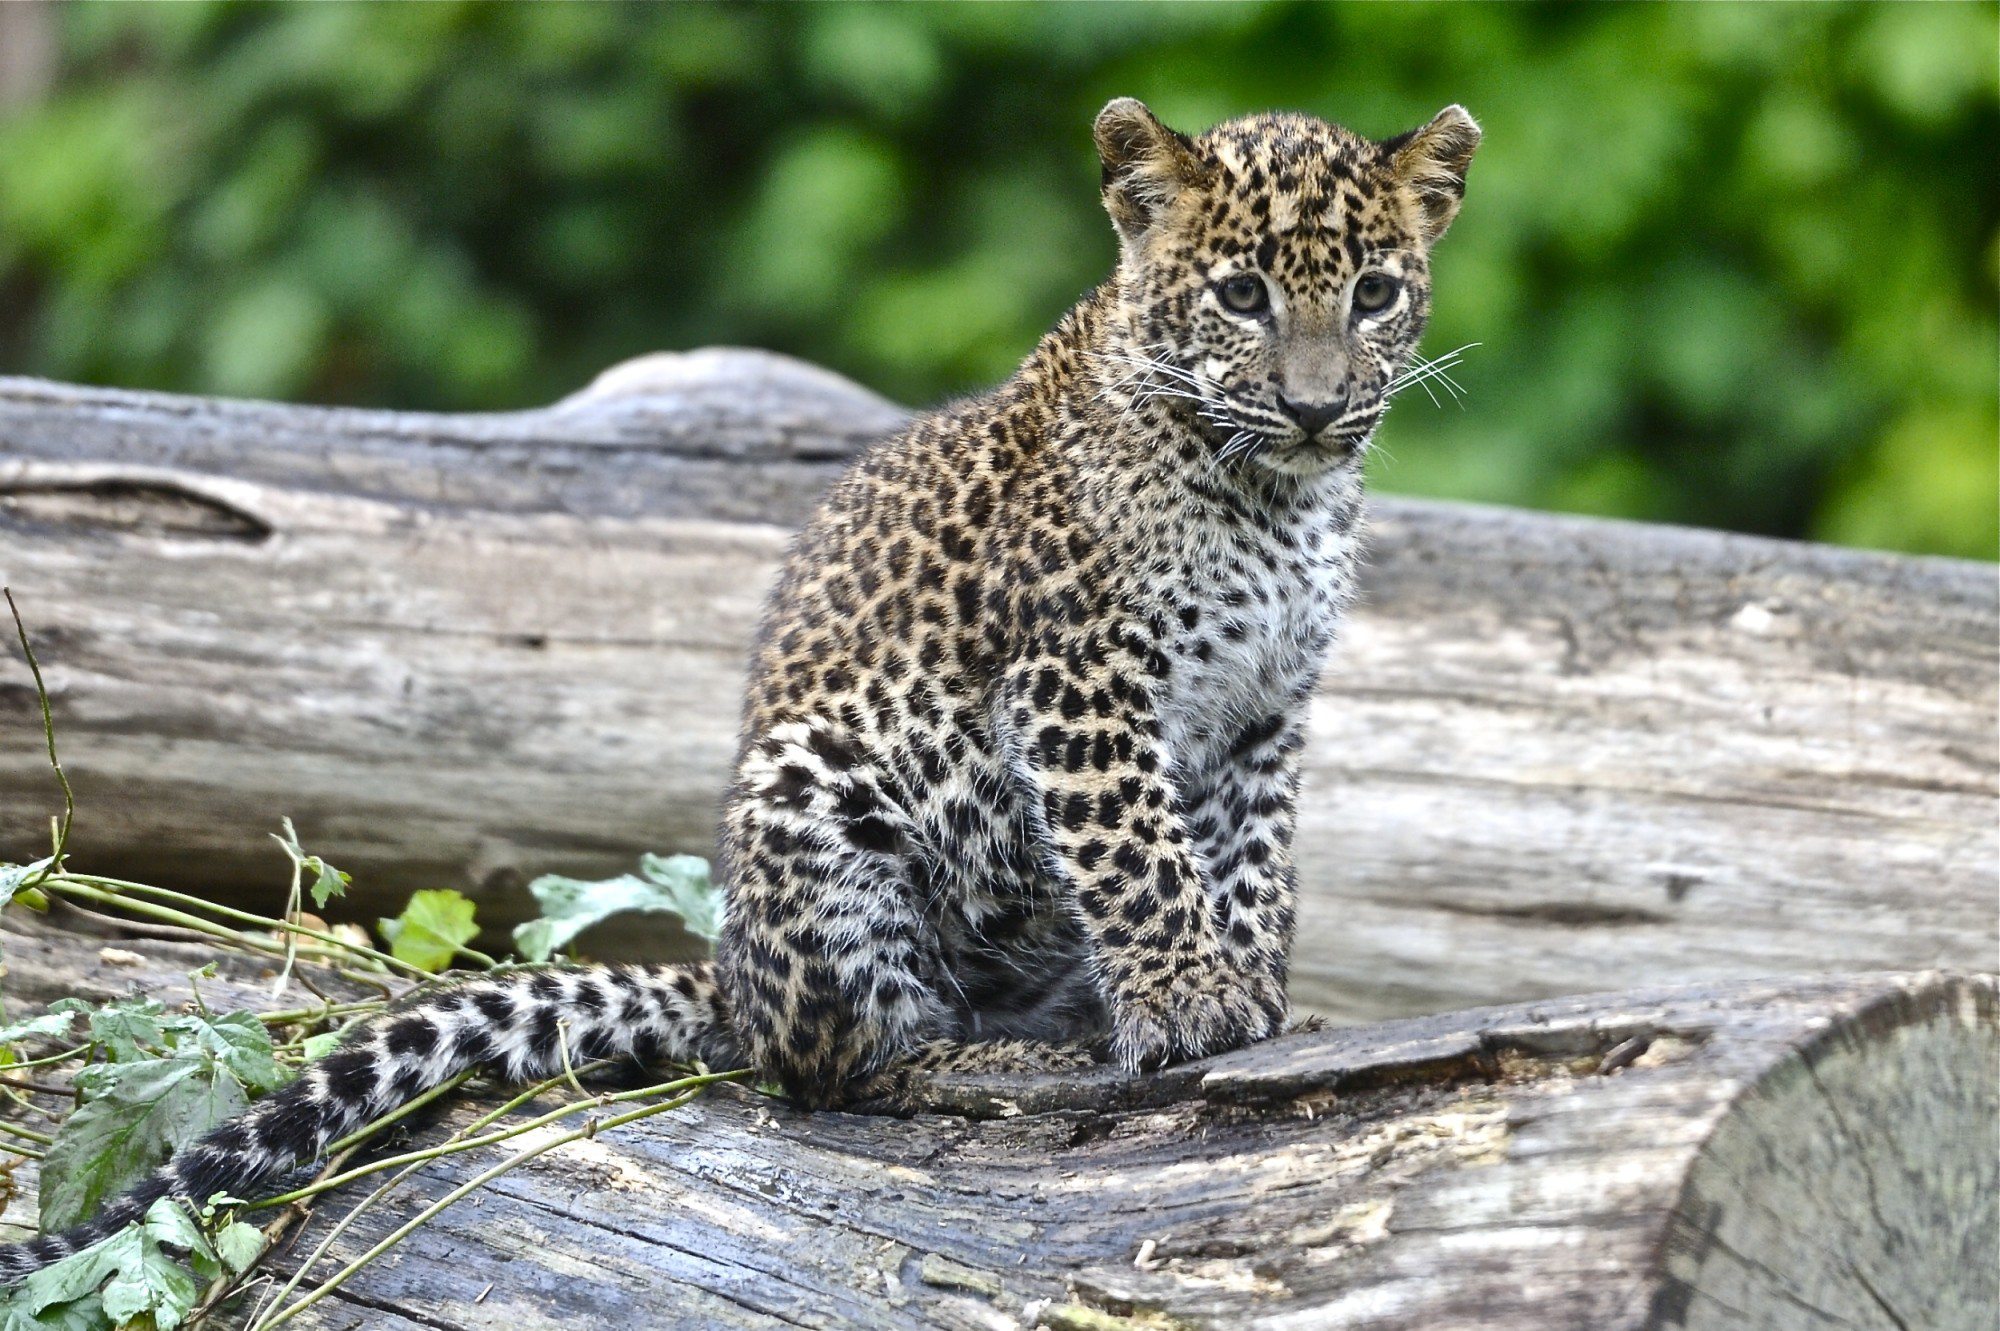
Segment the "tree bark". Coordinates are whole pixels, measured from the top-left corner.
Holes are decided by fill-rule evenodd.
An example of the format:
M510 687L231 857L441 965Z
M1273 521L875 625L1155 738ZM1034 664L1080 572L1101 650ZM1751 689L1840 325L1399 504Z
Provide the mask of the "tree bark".
M759 602L786 536L847 457L904 418L901 410L827 372L763 353L712 351L634 361L578 396L536 412L458 417L238 403L0 379L0 576L19 597L50 685L58 740L80 802L74 854L88 868L274 907L286 865L264 836L290 815L308 847L356 875L355 913L393 913L412 889L453 885L477 896L489 926L521 919L531 875L620 873L641 850L706 852L732 743L742 664ZM1347 1019L1369 1019L1561 993L1796 971L1990 966L2000 941L1995 739L2000 598L1992 568L1658 527L1379 499L1365 590L1314 711L1299 834L1303 898L1293 977L1298 1002ZM56 796L27 672L16 662L0 676L0 859L44 854ZM656 953L677 941L634 935L631 946Z
M1992 978L1931 974L1825 976L1584 997L1292 1034L1239 1052L1135 1079L1112 1073L958 1083L938 1111L907 1120L801 1113L741 1087L714 1087L691 1105L553 1151L469 1194L291 1324L305 1331L482 1331L601 1327L1056 1328L1072 1331L1174 1327L1459 1331L1986 1331L2000 1312L2000 1156L1991 1147L2000 1109L2000 1001ZM26 996L136 986L175 1002L201 950L131 941L107 964L96 941L16 926L4 938L13 984ZM364 1210L300 1288L323 1279L435 1200L533 1139L434 1161L383 1203ZM284 1279L370 1187L332 1194L270 1260ZM231 962L202 988L211 1000L268 1002L260 965ZM502 1098L490 1091L459 1102L413 1144L435 1144Z
M291 1325L313 1328L640 1326L1479 1328L1988 1328L1996 1308L2000 1006L1992 978L1919 972L1750 980L1757 973L1993 964L1998 590L1991 569L1661 528L1380 500L1366 591L1315 710L1299 838L1304 890L1293 986L1299 1002L1377 1026L1304 1032L1165 1073L956 1083L933 1112L905 1121L801 1113L740 1087L544 1157L473 1194ZM527 875L619 872L642 850L704 849L731 746L742 655L784 536L847 457L903 419L900 410L825 372L758 353L712 352L637 361L553 408L498 416L432 416L227 403L0 379L0 576L24 603L81 810L72 855L90 868L273 907L285 862L260 836L290 814L309 848L355 873L361 911L393 910L412 887L461 886L496 924L519 915ZM31 928L8 913L9 1016L61 993L184 996L207 947ZM36 857L57 803L25 667L0 681L0 857ZM437 1161L334 1246L350 1258L495 1157ZM252 961L201 982L211 1003L264 1003L269 977ZM296 1263L347 1208L334 1198L276 1258ZM418 1135L434 1142L493 1100L463 1102ZM1437 1016L1408 1015L1510 997L1537 1001Z

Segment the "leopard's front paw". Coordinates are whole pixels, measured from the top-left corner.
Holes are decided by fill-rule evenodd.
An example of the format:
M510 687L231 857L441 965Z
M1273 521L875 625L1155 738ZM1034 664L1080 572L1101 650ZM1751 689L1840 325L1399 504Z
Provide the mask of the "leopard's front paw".
M1243 984L1250 999L1268 1019L1269 1024L1264 1034L1269 1035L1278 1033L1286 1029L1290 1013L1289 1001L1282 978L1261 968L1246 968L1241 972Z
M1111 1054L1124 1067L1136 1071L1234 1049L1265 1038L1281 1028L1285 1012L1283 991L1263 977L1245 977L1227 968L1191 968L1162 979L1156 987L1122 995L1114 1004Z

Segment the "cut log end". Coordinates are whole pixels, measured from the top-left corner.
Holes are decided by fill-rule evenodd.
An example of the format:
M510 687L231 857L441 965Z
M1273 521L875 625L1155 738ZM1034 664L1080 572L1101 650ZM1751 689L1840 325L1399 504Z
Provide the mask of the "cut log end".
M1833 1024L1810 1045L1787 1055L1734 1104L1696 1158L1672 1217L1652 1326L1702 1331L1756 1327L1779 1331L1835 1326L1905 1331L1936 1327L1988 1331L2000 1315L2000 1054L1992 986L1959 982L1894 996Z

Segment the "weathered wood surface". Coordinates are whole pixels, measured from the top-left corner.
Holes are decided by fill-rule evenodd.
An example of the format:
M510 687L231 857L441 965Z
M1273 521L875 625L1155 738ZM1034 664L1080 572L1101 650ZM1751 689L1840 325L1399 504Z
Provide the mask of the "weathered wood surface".
M1135 1317L1132 1327L1732 1331L1987 1331L2000 1313L2000 1152L2000 1006L1991 977L1877 974L1803 978L1567 999L1303 1034L1135 1081L1114 1075L959 1086L958 1112L895 1120L804 1114L732 1086L679 1110L554 1152L459 1202L294 1324L301 1328L564 1329L576 1327L1095 1328L1077 1310ZM120 965L96 961L100 941L9 930L10 982L33 994L138 986L174 1002L190 959L172 945L133 941ZM496 1149L435 1163L356 1223L314 1275L323 1276L502 1155ZM329 1198L273 1261L285 1275L366 1189ZM416 1137L434 1143L496 1101L491 1094L461 1104ZM254 964L221 977L233 1001L262 995Z
M24 603L52 687L59 737L82 804L76 853L90 868L272 904L285 864L263 835L289 814L309 846L356 873L363 913L440 884L483 894L491 920L518 918L530 874L620 872L641 849L705 851L733 740L739 676L757 606L786 536L845 457L902 418L899 409L824 371L756 352L707 352L635 361L590 392L535 413L449 417L235 403L0 379L0 576ZM1366 590L1315 709L1299 843L1305 891L1293 991L1300 1003L1356 1020L1588 989L1821 969L1989 967L1999 947L1996 714L2000 707L2000 589L1990 566L1433 503L1380 500ZM18 649L0 684L0 858L42 854L54 794Z

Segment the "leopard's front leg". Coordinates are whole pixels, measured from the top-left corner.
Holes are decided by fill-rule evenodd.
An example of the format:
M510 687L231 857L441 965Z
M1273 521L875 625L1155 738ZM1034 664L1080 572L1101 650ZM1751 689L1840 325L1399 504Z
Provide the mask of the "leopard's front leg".
M1296 878L1292 856L1303 727L1300 721L1279 711L1240 729L1222 764L1208 781L1187 793L1186 818L1199 858L1209 872L1209 900L1220 945L1232 964L1259 986L1261 996L1283 1020L1288 959L1295 926Z
M1018 664L1008 677L1005 718L1014 766L1036 795L1049 864L1061 875L1090 947L1090 964L1112 1018L1111 1054L1133 1070L1234 1048L1274 1033L1283 1020L1282 969L1274 979L1235 965L1218 930L1207 878L1181 814L1143 657L1113 648L1081 670L1075 654L1038 656Z

